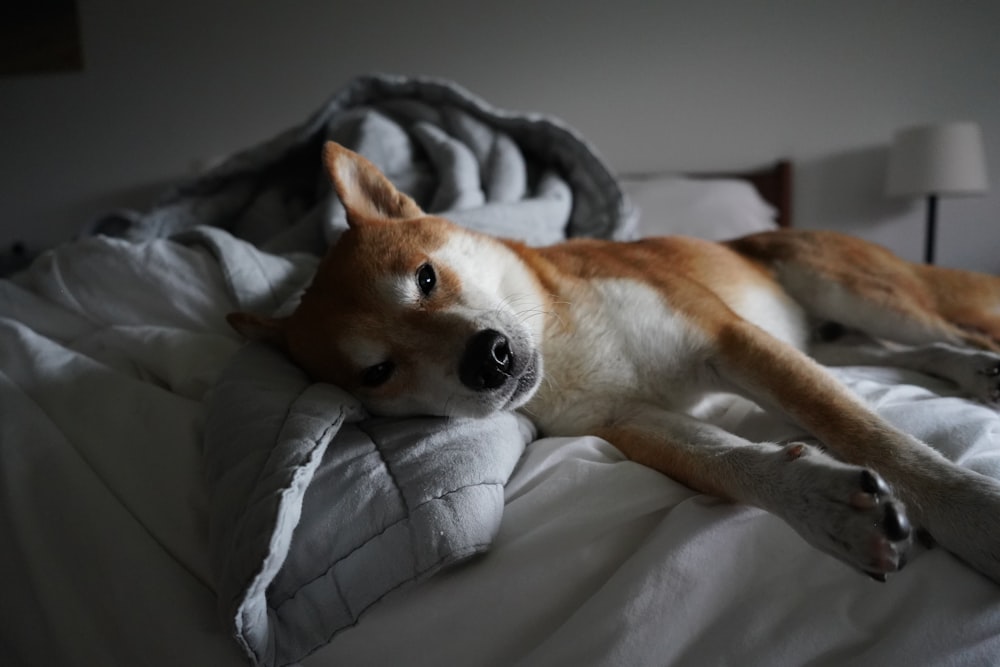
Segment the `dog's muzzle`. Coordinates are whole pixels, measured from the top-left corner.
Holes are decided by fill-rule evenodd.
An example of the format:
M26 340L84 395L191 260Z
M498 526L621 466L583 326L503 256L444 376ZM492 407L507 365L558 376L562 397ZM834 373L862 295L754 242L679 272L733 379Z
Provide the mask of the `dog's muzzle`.
M467 387L475 391L489 391L501 387L511 378L515 360L508 338L496 330L488 329L479 332L470 339L459 365L459 376L462 383Z
M529 400L541 382L542 372L542 361L540 353L525 339L513 338L494 329L485 329L474 334L469 340L459 362L458 375L462 384L474 393L475 414L480 415L500 410L508 410L520 408Z

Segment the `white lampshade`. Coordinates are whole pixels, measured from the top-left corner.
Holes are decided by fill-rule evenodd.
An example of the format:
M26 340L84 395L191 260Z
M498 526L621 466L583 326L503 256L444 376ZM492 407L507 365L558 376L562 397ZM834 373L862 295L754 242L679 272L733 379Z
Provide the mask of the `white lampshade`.
M981 132L978 124L970 122L951 123L913 127L901 130L895 135L890 154L887 189L888 195L899 196L958 195L984 194L988 188L986 165Z

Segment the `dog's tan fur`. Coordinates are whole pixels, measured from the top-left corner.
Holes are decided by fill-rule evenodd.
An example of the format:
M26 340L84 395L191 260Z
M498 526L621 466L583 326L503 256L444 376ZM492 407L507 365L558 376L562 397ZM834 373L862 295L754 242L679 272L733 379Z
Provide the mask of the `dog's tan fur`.
M1000 484L956 465L878 417L805 353L809 322L831 320L878 338L917 346L938 345L932 354L910 349L900 356L914 366L942 363L942 374L965 384L986 402L1000 399L994 374L1000 363L1000 278L907 263L875 245L828 232L787 231L761 234L722 244L682 238L647 239L628 244L582 239L541 249L481 235L425 213L362 157L329 143L324 158L351 225L329 252L295 312L277 320L238 312L229 321L245 335L275 342L317 380L332 381L357 394L374 413L484 415L500 409L522 409L549 435L597 434L607 439L629 456L699 490L764 507L782 516L812 544L879 579L901 567L911 540L910 519L986 575L1000 582ZM750 443L688 415L688 408L713 390L739 393L798 422L838 458L804 444Z

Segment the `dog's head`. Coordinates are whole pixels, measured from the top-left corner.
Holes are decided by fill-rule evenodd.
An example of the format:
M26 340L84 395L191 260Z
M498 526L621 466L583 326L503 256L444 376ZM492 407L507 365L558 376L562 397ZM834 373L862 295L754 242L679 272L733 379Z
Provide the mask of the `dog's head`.
M542 372L539 348L544 307L537 282L510 246L424 213L410 197L400 192L368 160L334 143L328 143L323 157L337 192L346 209L349 228L329 250L296 310L288 317L271 319L245 313L231 313L226 319L244 336L277 344L315 380L331 382L357 395L373 414L397 416L423 414L458 416L480 416L526 404L538 387Z

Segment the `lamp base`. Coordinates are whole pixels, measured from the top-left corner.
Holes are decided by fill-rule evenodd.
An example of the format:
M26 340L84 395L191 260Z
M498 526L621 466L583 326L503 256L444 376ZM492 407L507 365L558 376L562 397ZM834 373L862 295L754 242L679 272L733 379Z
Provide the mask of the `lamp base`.
M925 263L930 265L934 263L935 254L936 224L938 199L937 195L928 195L927 202L927 212L925 242Z

